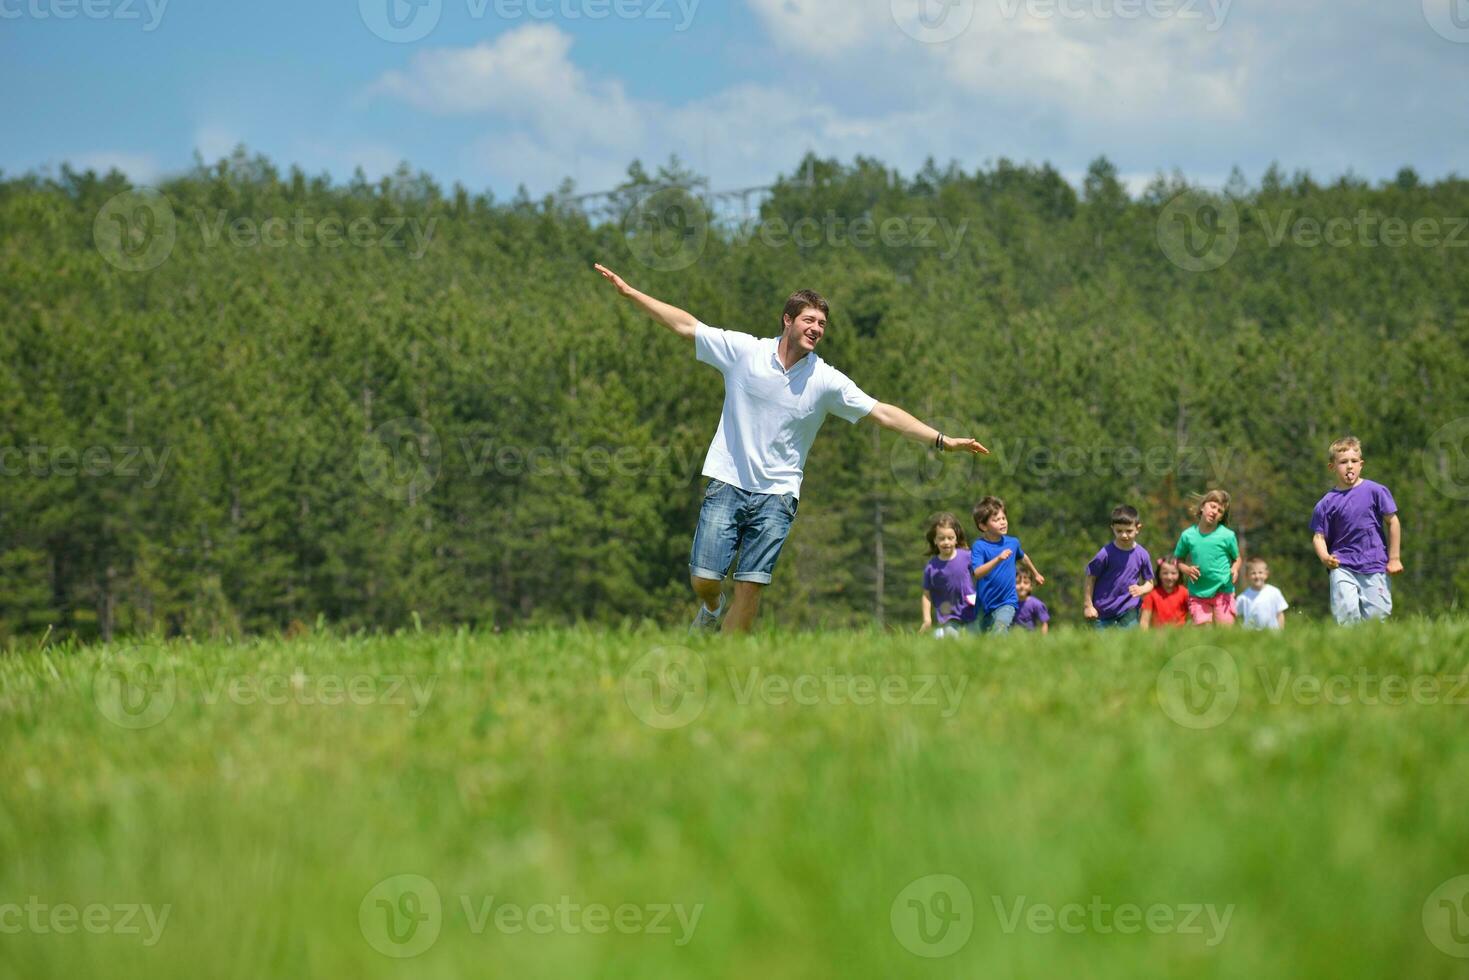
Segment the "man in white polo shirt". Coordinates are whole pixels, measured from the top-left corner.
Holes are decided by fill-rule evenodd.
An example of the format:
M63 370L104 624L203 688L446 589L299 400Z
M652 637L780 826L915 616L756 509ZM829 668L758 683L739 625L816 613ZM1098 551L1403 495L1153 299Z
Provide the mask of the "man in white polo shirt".
M723 615L725 632L748 632L758 611L760 590L770 583L774 566L796 514L805 458L827 414L835 414L854 424L867 416L884 427L943 451L989 452L974 439L947 437L895 406L877 402L813 352L826 331L829 306L819 294L806 289L793 294L785 304L780 337L761 338L706 326L688 313L638 291L599 263L595 268L627 298L678 336L694 342L697 359L718 369L725 378L725 398L720 422L704 463L703 474L709 477L690 559L691 584L702 603L691 630L713 632ZM733 601L726 616L720 585L733 564L735 585Z

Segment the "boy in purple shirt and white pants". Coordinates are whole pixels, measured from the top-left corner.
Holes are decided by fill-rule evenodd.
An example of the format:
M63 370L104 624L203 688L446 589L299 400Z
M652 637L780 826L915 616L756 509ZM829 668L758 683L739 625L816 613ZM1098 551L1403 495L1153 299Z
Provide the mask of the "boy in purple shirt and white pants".
M1113 509L1110 521L1114 541L1105 545L1087 565L1085 587L1085 618L1093 621L1097 628L1131 628L1139 625L1141 601L1153 588L1152 560L1148 552L1135 542L1141 526L1137 509L1127 505L1121 505Z
M1315 552L1330 571L1330 601L1333 614L1339 625L1352 625L1367 619L1386 619L1393 609L1389 577L1404 570L1399 556L1401 532L1395 501L1386 487L1361 477L1363 461L1360 440L1347 435L1330 446L1329 465L1336 473L1337 486L1323 497L1315 507L1310 524Z

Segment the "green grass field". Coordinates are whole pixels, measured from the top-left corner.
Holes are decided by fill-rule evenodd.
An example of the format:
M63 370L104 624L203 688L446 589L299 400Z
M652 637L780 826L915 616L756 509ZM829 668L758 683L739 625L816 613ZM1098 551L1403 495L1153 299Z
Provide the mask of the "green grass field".
M0 966L3 977L691 977L926 976L1449 977L1469 975L1469 831L1469 623L1398 621L1385 628L1300 627L1282 636L1197 631L1097 636L1083 631L960 643L911 636L770 634L734 642L652 633L420 634L18 652L0 656Z

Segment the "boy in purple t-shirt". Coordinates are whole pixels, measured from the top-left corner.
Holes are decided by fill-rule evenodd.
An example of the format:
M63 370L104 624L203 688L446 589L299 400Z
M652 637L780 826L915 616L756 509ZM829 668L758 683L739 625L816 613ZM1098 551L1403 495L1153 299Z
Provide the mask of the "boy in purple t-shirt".
M1016 591L1020 602L1013 625L1030 631L1038 631L1043 634L1048 634L1049 613L1045 604L1032 594L1033 582L1028 571L1021 569L1016 572Z
M1330 445L1328 465L1335 471L1338 485L1317 503L1310 521L1314 548L1321 561L1330 569L1330 599L1333 615L1340 625L1351 625L1366 619L1386 619L1393 610L1389 577L1404 571L1399 555L1401 534L1395 501L1385 486L1362 478L1363 457L1359 439L1347 435Z
M1152 561L1148 551L1135 543L1141 525L1137 509L1121 504L1112 511L1110 522L1114 540L1103 547L1087 565L1085 587L1085 618L1094 621L1096 628L1133 628L1139 624L1141 599L1153 589Z
M923 573L922 622L920 632L933 628L934 637L960 636L976 615L975 592L969 569L968 541L957 517L950 513L939 513L930 518L926 534L931 558Z

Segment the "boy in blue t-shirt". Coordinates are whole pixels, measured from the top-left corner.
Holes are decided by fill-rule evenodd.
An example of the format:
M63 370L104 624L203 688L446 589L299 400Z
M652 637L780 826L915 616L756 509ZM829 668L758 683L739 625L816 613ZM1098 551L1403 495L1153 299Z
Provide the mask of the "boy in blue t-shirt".
M980 536L971 545L970 569L976 583L976 616L969 629L981 632L1008 632L1014 620L1020 604L1015 585L1017 562L1023 561L1036 585L1043 585L1046 579L1036 568L1016 537L1008 536L1008 523L1003 500L993 496L985 496L974 506L973 517Z

